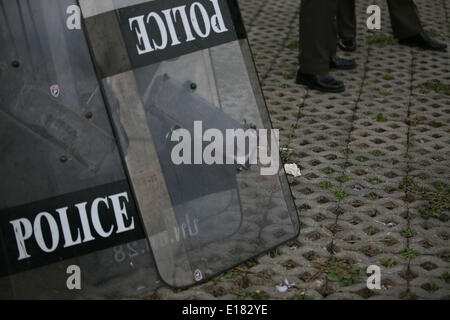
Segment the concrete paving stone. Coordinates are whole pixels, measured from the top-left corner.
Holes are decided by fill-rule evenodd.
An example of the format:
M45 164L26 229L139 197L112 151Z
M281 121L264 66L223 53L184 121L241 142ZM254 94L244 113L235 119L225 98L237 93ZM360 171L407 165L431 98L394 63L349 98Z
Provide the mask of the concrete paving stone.
M354 115L355 119L359 123L367 125L371 127L379 125L389 125L390 122L395 123L403 127L407 127L406 122L408 118L408 108L407 104L403 103L393 104L388 103L386 104L375 101L360 101L357 107ZM390 127L390 129L395 131L397 129L394 127ZM380 129L376 128L379 132L385 132ZM407 138L405 133L404 139Z
M427 126L420 126L411 130L411 136L409 142L411 147L409 151L412 155L420 157L431 154L441 154L444 156L449 154L450 148L450 141L448 136L441 130ZM423 160L431 158L429 156L425 156ZM413 156L413 161L415 160Z
M306 153L302 151L302 148L293 148L291 143L291 149L285 152L286 157L288 157L288 162L295 162L303 172L303 176L305 172L312 173L319 171L326 173L331 172L325 169L329 166L337 166L340 168L345 168L346 159L338 156L336 152L331 151L319 154L312 154L306 155ZM328 186L323 185L320 189L329 189ZM301 177L297 179L296 184L300 183ZM304 183L308 184L308 181L304 181ZM328 179L326 176L324 179ZM297 161L292 161L295 159Z
M429 208L429 204L428 201L423 201L421 205L418 205L416 201L409 207L408 216L410 224L412 229L422 228L424 230L433 230L433 238L438 237L444 240L448 239L447 233L448 234L447 230L450 226L450 222L449 218L448 211L444 211L437 213L431 214L423 211L424 208Z
M408 97L410 93L411 77L407 72L389 72L386 70L371 70L366 73L364 81L363 91L365 95L372 95L376 99L381 99L388 96L392 96L396 100L396 98L401 97L401 98ZM368 68L371 67L369 63Z
M398 46L396 43L392 45L378 46L371 46L369 53L369 60L366 64L367 71L380 71L389 73L397 71L398 72L411 73L412 57L409 47L402 46Z
M391 198L376 200L378 201L372 201L360 196L349 196L340 202L340 209L342 213L338 219L348 221L356 226L361 223L365 219L367 215L372 216L388 215L393 219L398 219L407 217L408 209L407 205L403 200Z
M347 287L341 287L337 290L335 294L326 298L335 299L339 299L339 297L354 299L385 300L398 299L401 294L407 289L407 285L406 281L392 280L388 277L385 277L382 272L381 290L376 289L370 290L367 287L367 279L359 284ZM349 296L350 293L353 296Z
M450 292L450 286L443 279L438 276L433 276L428 274L429 272L425 270L420 266L410 265L410 271L414 278L410 282L410 290L417 295L417 299L431 299L435 300L440 299L448 299ZM445 272L445 269L440 271Z
M330 188L337 184L333 182L341 176L341 168L339 165L329 164L320 165L324 168L320 170L316 168L312 169L304 169L302 175L306 181L304 183L308 186L323 186L323 188ZM328 201L324 201L321 203L326 203L337 199L329 192L323 191L319 195L322 199L323 197L328 198ZM300 199L305 199L305 196L300 196ZM316 195L312 197L318 198Z
M447 120L449 116L450 99L447 95L443 94L438 94L434 92L430 91L425 93L421 91L411 96L411 102L410 111L412 116L420 116L415 122L410 125L414 126L422 124L428 125L432 125L433 118L437 118L439 113L439 116ZM433 126L438 128L440 126Z
M444 4L441 0L435 3L430 3L430 1L422 0L417 0L416 4L419 10L421 19L425 29L429 28L433 28L447 32L446 24L438 23L446 20L446 16Z
M445 273L449 271L450 264L444 262L438 257L430 255L423 255L418 257L411 261L410 267L415 269L420 270L419 276L422 275L426 278L434 278L439 281L445 282L442 277ZM447 283L446 286L448 289L450 287Z
M300 215L306 217L311 218L318 222L323 221L327 219L333 220L339 212L339 203L330 197L326 196L319 196L313 200L309 200L295 199L295 203Z
M353 162L345 168L344 172L340 179L346 181L343 186L347 190L351 193L363 197L367 200L374 201L385 198L403 197L404 195L399 189L406 177L406 168L383 166L384 163L379 163L372 166L361 165L355 162Z
M349 150L345 152L356 153L360 153L365 152L373 154L389 154L398 157L400 157L406 154L406 144L399 140L398 141L392 141L388 139L384 139L377 137L370 138L356 137L352 136L351 139L353 140L349 146ZM400 135L395 135L398 137Z
M434 184L439 183L443 185L447 185L450 179L450 175L448 171L448 163L442 163L436 164L432 163L427 166L423 166L430 161L425 161L418 163L415 162L410 163L410 174L409 174L412 178L422 182L429 186L433 186ZM444 156L448 157L447 153Z
M354 122L354 128L350 137L351 141L349 145L351 149L360 152L368 148L373 148L384 149L388 154L402 155L406 154L408 128L404 122L393 121L389 121L384 114L378 117L380 121L369 119L359 119Z
M413 91L413 95L421 96L421 95L433 97L433 96L440 97L444 98L449 96L444 93L446 92L434 89L433 83L439 84L447 84L450 82L450 78L447 72L441 69L435 70L431 70L423 64L418 64L417 69L422 70L414 73L414 77L412 83ZM448 71L450 68L447 61L450 59L450 55L445 57L445 67ZM440 67L443 68L443 66Z
M336 136L343 136L351 127L351 117L343 118L338 117L332 114L327 115L310 116L308 117L304 116L299 119L297 129L296 127L294 132L298 136L295 138L301 139L309 135L321 133L322 135L326 135L328 133L333 134ZM345 139L341 139L341 140L345 143ZM301 114L301 107L300 112Z
M298 120L297 125L294 129L294 134L296 135L293 142L298 142L298 144L293 147L301 147L307 144L303 143L302 139L314 138L314 136L322 136L321 140L317 141L318 144L327 143L323 140L336 138L342 141L339 145L344 145L348 142L345 141L348 136L348 132L351 122L347 119L341 119L331 115L327 116L302 117ZM323 151L331 151L332 145L329 149Z
M381 234L377 237L368 238L364 239L363 234L362 236L361 243L355 243L355 245L351 246L346 245L349 240L337 241L341 239L336 240L334 244L338 253L358 252L359 255L365 257L365 262L367 266L374 264L375 265L379 265L382 258L387 254L398 255L404 252L406 248L405 242L400 239L398 243L394 245L389 244L384 242L385 239L394 239L398 240L399 236L395 236L391 233L387 232L388 233ZM340 245L345 245L341 248ZM359 238L356 235L355 238Z
M389 152L383 151L380 149L374 149L376 150L368 151L352 152L348 154L347 164L346 167L348 168L356 166L364 166L371 169L374 175L378 169L385 168L391 168L402 172L406 172L408 165L406 161L407 160L406 155L393 155Z
M449 152L444 149L440 149L441 144L436 144L437 147L434 148L422 147L411 148L408 154L408 158L413 159L411 162L411 166L413 170L417 170L424 169L428 167L436 167L436 168L448 166L448 158ZM439 150L431 151L432 149L436 149L439 148ZM433 174L431 171L430 175L432 176Z
M323 182L322 180L317 184L315 186L321 189L316 191L327 190L339 183L338 179L341 175L345 164L345 159L339 158L333 160L329 160L323 156L319 156L317 157L311 157L311 160L305 159L300 160L297 164L301 171L308 181L318 177L323 178ZM332 186L320 184L327 181L330 182ZM328 152L326 155L335 155ZM315 150L316 151L320 150L317 147Z
M301 107L301 115L308 117L323 116L324 114L331 115L341 118L345 118L352 117L356 106L356 101L358 97L356 96L344 97L339 98L335 96L328 97L328 99L319 97L314 98L310 97Z
M411 163L412 170L419 170L422 168L427 168L428 166L432 167L436 167L438 168L444 166L448 166L448 160L447 162L448 157L447 153L437 152L428 152L424 149L415 148L414 152L409 152L408 157L414 159Z
M332 98L333 99L339 99L346 98L350 101L356 100L354 99L359 96L360 92L360 85L352 84L350 80L345 83L346 87L346 92L338 94L334 93L324 93L317 90L311 90L313 89L308 90L308 96L312 98L328 99ZM347 76L351 76L352 74L348 72L336 71L331 71L330 74L341 81L345 81L343 76L338 74L344 74Z
M439 238L432 229L428 230L421 229L418 225L413 225L412 229L416 234L414 237L409 239L409 247L415 250L422 255L442 255L441 262L447 262L444 260L449 259L443 254L449 249L449 245L448 241L444 241Z

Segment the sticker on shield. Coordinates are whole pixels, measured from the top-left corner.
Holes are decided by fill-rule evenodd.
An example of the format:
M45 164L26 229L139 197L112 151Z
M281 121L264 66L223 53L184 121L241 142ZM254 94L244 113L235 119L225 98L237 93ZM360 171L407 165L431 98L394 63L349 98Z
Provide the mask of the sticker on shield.
M102 80L103 90L133 188L159 273L163 281L174 287L186 287L210 278L222 272L296 237L299 232L299 221L279 155L278 133L271 126L237 4L235 0L200 0L195 2L184 0L155 0L127 6L126 2L106 10L92 10L91 6L80 4L85 18L86 32Z
M58 98L60 94L60 89L58 85L53 85L50 87L50 91L53 97Z
M200 270L196 270L194 273L194 278L196 282L199 282L203 280L203 276L201 271Z
M0 299L27 299L124 298L147 292L156 287L157 276L136 202L124 169L105 104L99 90L99 84L86 40L83 34L73 33L66 28L64 16L68 5L75 5L76 1L45 0L25 1L0 0L0 102L0 149L5 151L0 156ZM81 271L82 290L68 290L68 266L78 266Z

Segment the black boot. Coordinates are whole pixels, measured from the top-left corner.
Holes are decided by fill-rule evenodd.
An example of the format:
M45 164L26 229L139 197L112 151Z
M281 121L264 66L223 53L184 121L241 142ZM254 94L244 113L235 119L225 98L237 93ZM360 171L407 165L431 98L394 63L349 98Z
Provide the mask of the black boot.
M345 91L345 87L342 82L335 79L328 74L319 75L307 74L302 73L299 69L295 83L305 85L310 88L318 90L324 92L339 93Z
M354 69L355 69L357 65L355 61L351 59L347 59L341 58L335 55L335 56L332 57L330 63L330 68L347 70Z
M445 51L447 47L447 45L443 43L441 43L431 38L423 31L421 33L415 36L407 38L401 39L399 41L400 44L409 46L413 47L415 46L420 47L426 50Z
M352 52L356 51L357 46L357 42L355 38L348 38L344 39L339 39L338 44L338 45L343 51Z

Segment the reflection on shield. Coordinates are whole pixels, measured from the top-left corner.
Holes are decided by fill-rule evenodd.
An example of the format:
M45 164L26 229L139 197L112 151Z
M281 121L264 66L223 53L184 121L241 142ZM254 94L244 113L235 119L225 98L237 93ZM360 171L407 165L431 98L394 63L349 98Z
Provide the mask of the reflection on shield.
M298 219L284 171L280 170L278 175L264 177L260 173L261 165L252 165L243 170L235 165L174 164L170 156L175 144L169 137L172 132L182 128L194 135L196 121L201 121L204 130L213 128L225 133L226 129L271 128L270 121L261 92L236 2L232 0L199 0L196 8L189 10L190 2L179 0L170 3L163 1L120 1L103 10L79 1L85 18L86 32L102 82L109 112L121 146L126 166L151 246L159 274L164 282L175 287L185 287L202 280L206 280L227 269L277 246L299 234ZM183 9L186 17L198 14L190 25L174 22Z

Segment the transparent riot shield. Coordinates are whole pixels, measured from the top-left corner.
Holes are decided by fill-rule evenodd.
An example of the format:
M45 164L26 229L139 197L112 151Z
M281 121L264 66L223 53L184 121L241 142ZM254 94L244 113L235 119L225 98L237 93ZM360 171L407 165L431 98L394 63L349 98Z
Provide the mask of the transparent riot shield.
M210 278L225 270L279 245L297 236L299 231L298 218L284 171L278 166L273 175L261 175L261 164L244 161L207 163L195 158L211 141L196 139L209 129L225 137L227 131L272 128L261 91L236 1L217 0L131 1L122 0L96 1L80 0L86 32L103 88L106 101L119 139L131 184L136 196L158 270L163 281L174 287L185 287ZM183 152L184 162L174 161L174 152L181 141L173 138L179 135L182 129L193 139ZM243 157L248 160L255 150L246 145ZM269 148L275 148L278 157L278 144L272 143ZM220 142L226 150L229 142ZM231 156L224 153L224 159Z
M158 280L148 243L123 167L83 30L71 29L67 25L67 13L76 14L77 2L69 0L0 0L0 298L36 299L119 298L138 296L156 288Z

